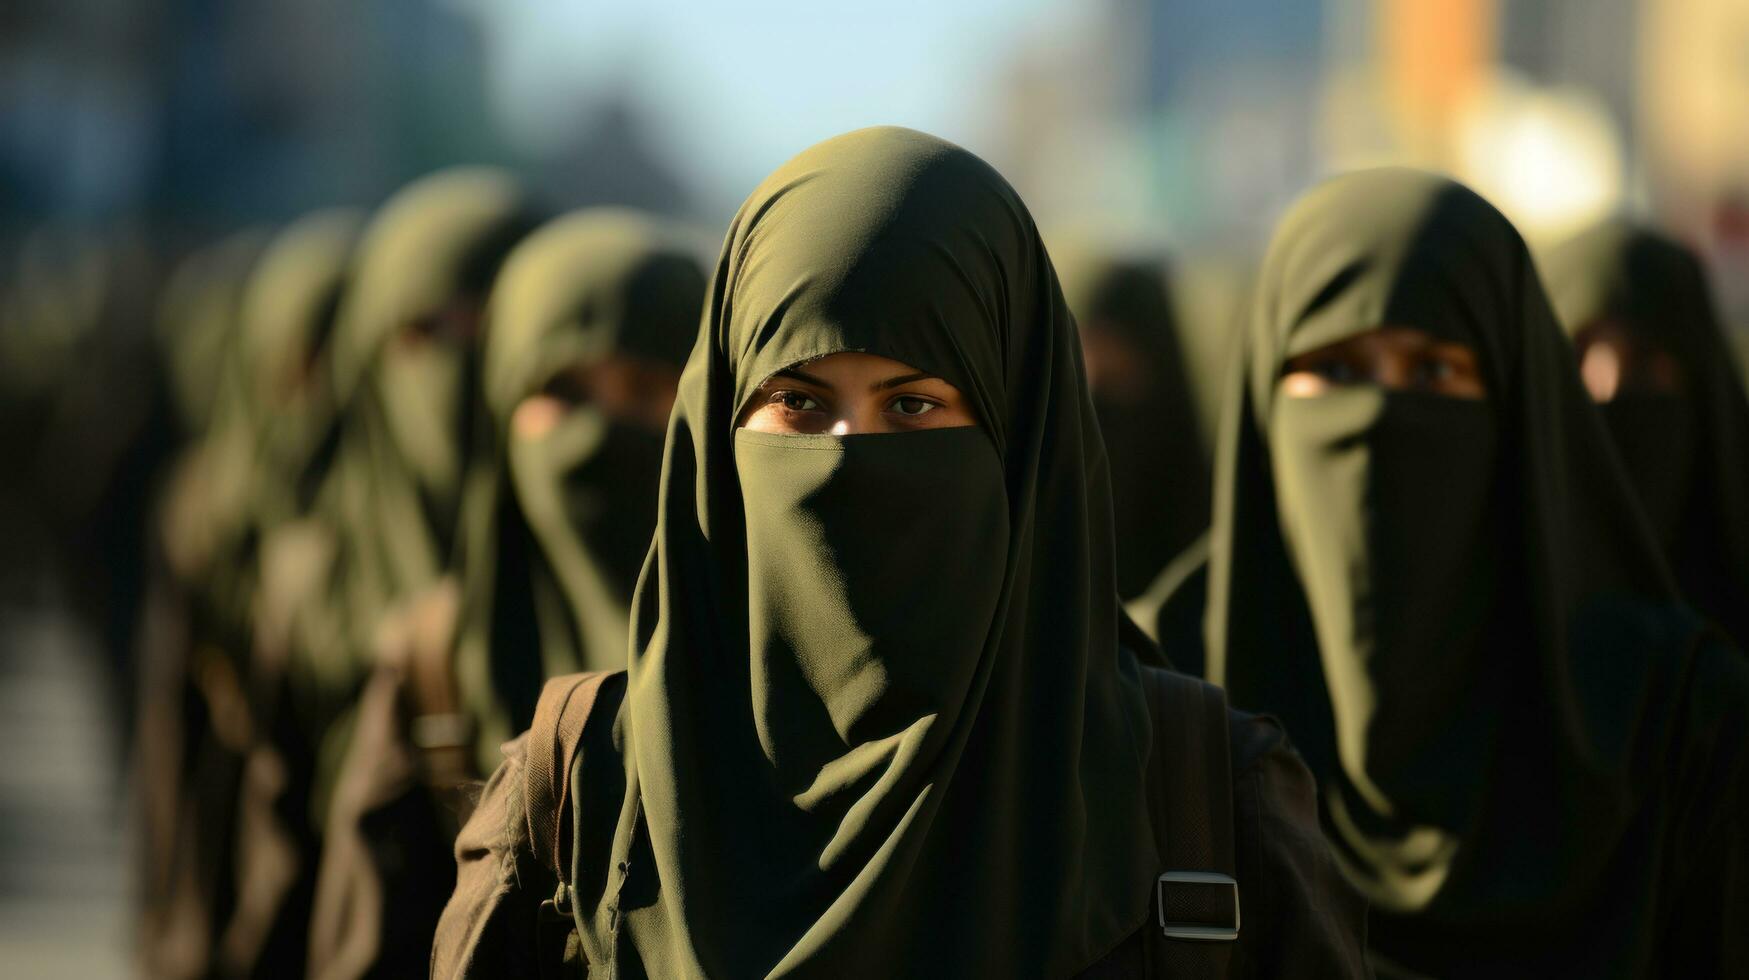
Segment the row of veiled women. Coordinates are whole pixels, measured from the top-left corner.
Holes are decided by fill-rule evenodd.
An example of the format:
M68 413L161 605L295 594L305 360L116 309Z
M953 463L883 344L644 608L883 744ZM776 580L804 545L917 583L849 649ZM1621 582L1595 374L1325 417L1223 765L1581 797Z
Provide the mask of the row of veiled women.
M162 494L142 668L138 757L144 801L142 966L150 975L410 975L427 971L439 918L456 885L455 836L507 741L528 727L547 679L633 665L622 747L645 782L718 766L712 787L801 765L814 784L790 787L790 804L834 820L808 874L847 876L815 910L808 875L742 890L748 909L650 898L669 918L608 910L629 951L606 954L630 975L762 975L831 962L839 972L1069 974L1106 962L1136 910L1100 897L1102 860L1026 857L1029 822L991 820L903 861L828 868L827 852L953 833L950 820L892 815L861 776L836 783L830 745L739 774L741 725L780 747L837 696L816 686L837 624L821 621L797 668L718 669L749 642L709 633L761 617L745 581L687 553L732 545L750 476L721 470L721 410L778 371L846 350L884 355L977 392L1014 508L1004 536L927 541L882 524L905 509L867 494L863 543L837 541L792 573L824 590L876 590L937 632L967 615L976 691L962 691L951 765L922 759L919 813L1016 810L1087 831L1086 851L1128 846L1051 789L1108 785L1087 747L1116 722L1084 718L1130 663L1164 660L1224 686L1235 707L1279 716L1319 783L1319 822L1342 878L1370 902L1369 962L1390 974L1724 975L1749 964L1749 845L1743 828L1749 627L1749 406L1693 254L1652 231L1612 222L1535 261L1507 220L1459 185L1407 171L1373 171L1320 184L1289 211L1240 299L1238 277L1060 242L1048 254L1011 189L962 151L904 131L870 130L823 144L774 175L741 212L709 282L695 237L651 217L611 209L551 217L502 172L443 172L404 189L371 215L331 210L191 256L165 294L172 382L209 406ZM989 301L994 347L916 306L994 264L1014 296L1068 297L1074 350L1018 334L1048 320ZM957 894L978 868L1040 866L975 883L1094 900L914 902L929 930L878 946L829 938L872 921L864 904ZM1017 622L1037 636L1105 636L1074 623L1115 614L1120 654L985 637ZM1015 432L1056 432L1066 399L1094 407L1105 451ZM995 605L958 597L930 568L995 568L1005 584ZM681 846L651 894L683 896L711 855ZM676 821L756 835L757 807L739 800ZM728 869L760 866L763 846L698 829ZM707 688L665 695L692 715L649 724L659 685L684 675ZM1314 975L1342 958L1297 963L1249 955L1252 973ZM1014 556L1047 536L1078 564L1030 565ZM1031 685L1052 685L1049 712L997 704ZM1061 605L1024 616L1009 607L1042 602L1029 578L1062 584ZM675 829L629 810L615 839ZM901 701L929 678L886 665ZM1063 508L1064 478L1104 495ZM999 252L1016 225L1035 251ZM949 351L977 369L918 363ZM1159 648L1124 623L1118 597ZM1062 659L1047 671L1000 658ZM664 643L706 663L682 669ZM1052 750L1058 728L1083 751ZM877 269L880 287L842 285ZM949 852L960 866L918 870Z

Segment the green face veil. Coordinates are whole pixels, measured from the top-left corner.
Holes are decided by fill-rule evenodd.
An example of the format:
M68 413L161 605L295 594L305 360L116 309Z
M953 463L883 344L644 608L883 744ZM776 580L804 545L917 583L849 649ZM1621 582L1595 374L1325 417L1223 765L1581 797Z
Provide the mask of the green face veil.
M1646 767L1672 732L1672 703L1696 642L1695 622L1675 605L1667 574L1517 233L1490 205L1457 184L1413 171L1379 170L1334 179L1307 193L1279 224L1238 354L1217 465L1208 629L1210 672L1239 705L1281 715L1322 783L1326 827L1343 866L1376 904L1374 943L1424 957L1456 935L1492 949L1518 941L1546 951L1557 924L1601 901L1643 902L1653 835L1639 824L1653 775ZM1277 394L1288 358L1384 325L1412 326L1477 350L1489 394L1474 402L1350 385L1311 399Z
M1740 645L1749 641L1749 406L1698 260L1688 249L1651 231L1614 220L1574 239L1550 255L1546 267L1551 295L1569 331L1575 332L1600 321L1610 321L1672 354L1681 368L1684 390L1681 394L1622 393L1600 408L1687 600L1726 629Z
M635 212L599 208L560 218L531 235L507 259L490 298L483 365L484 404L489 446L478 454L467 492L461 578L468 593L457 654L458 677L481 725L482 764L488 771L502 742L528 726L543 680L582 669L620 669L625 665L630 600L653 533L663 433L613 418L587 401L574 405L553 428L537 435L515 432L511 421L518 406L561 373L611 357L632 358L680 370L695 338L706 283L698 261L674 230Z
M1068 974L1090 963L1142 925L1155 864L1142 785L1149 730L1135 657L1120 648L1106 465L1080 362L1079 342L1033 222L1009 185L973 155L920 133L885 127L854 132L811 148L772 174L743 205L728 234L669 430L654 548L638 590L623 729L629 788L611 863L632 862L619 949L652 976L808 975L851 964L866 974ZM789 365L842 351L872 352L941 376L967 394L983 425L918 433L790 437L736 430L737 411L764 379ZM594 915L605 935L610 902Z
M1094 391L1094 400L1110 462L1118 554L1118 587L1125 599L1139 595L1179 552L1207 528L1210 481L1196 407L1179 343L1179 329L1164 269L1152 263L1107 259L1085 262L1063 276L1070 302L1084 331L1095 328L1109 331L1132 347L1137 359L1131 367L1139 390L1132 392Z
M341 524L357 557L348 583L359 640L367 639L386 603L432 583L450 558L451 540L457 524L466 451L472 444L479 368L477 314L502 258L533 224L534 211L519 185L507 174L485 169L461 169L430 176L398 192L373 218L358 249L358 262L341 304L333 342L332 378L343 419L335 488Z

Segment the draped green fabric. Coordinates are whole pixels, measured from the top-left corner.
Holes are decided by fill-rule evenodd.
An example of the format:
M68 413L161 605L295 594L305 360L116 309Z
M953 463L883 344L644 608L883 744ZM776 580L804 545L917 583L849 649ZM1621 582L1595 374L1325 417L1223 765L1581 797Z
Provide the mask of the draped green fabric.
M336 411L325 373L333 323L365 217L353 209L337 208L313 212L294 221L274 237L253 272L242 298L237 368L251 419L250 430L257 458L254 493L257 519L264 529L307 513L332 447Z
M534 223L534 209L520 185L506 173L481 168L446 171L418 181L397 193L372 220L358 248L356 267L341 303L333 341L332 381L342 414L336 471L325 493L348 552L342 583L352 658L366 653L375 626L389 604L433 583L448 561L458 518L462 479L475 421L480 347L476 318L502 258ZM416 340L405 333L414 324L423 328Z
M1210 479L1186 357L1179 347L1182 328L1177 319L1165 267L1158 263L1107 256L1088 258L1062 269L1065 292L1083 330L1103 329L1123 339L1138 356L1132 366L1137 392L1094 391L1094 400L1109 457L1118 552L1118 588L1126 599L1140 594L1171 560L1207 528Z
M1308 192L1282 219L1270 247L1238 356L1218 456L1210 556L1209 671L1239 706L1281 716L1321 782L1326 831L1345 870L1375 904L1372 944L1391 961L1437 975L1561 964L1570 975L1639 975L1683 892L1680 837L1730 843L1708 820L1738 818L1743 768L1729 732L1741 731L1747 681L1731 650L1702 639L1697 621L1678 605L1651 533L1587 394L1519 234L1490 206L1459 184L1413 171L1379 169L1333 179ZM1412 326L1477 350L1488 398L1469 401L1354 384L1308 399L1277 395L1287 359L1382 325ZM1717 765L1717 784L1697 796L1684 773ZM1741 874L1742 848L1734 844L1709 858ZM1718 811L1691 812L1708 791Z
M456 654L459 685L478 724L481 772L496 766L501 743L528 726L544 678L585 669L618 669L625 666L630 599L653 532L663 433L611 418L585 401L572 407L553 429L536 437L513 432L512 417L519 404L565 370L615 356L640 358L679 370L694 342L705 288L703 269L676 231L650 217L618 209L593 209L562 217L539 229L511 253L491 293L483 363L485 446L478 449L466 492L459 573L466 595Z
M1739 644L1749 643L1749 404L1698 258L1684 246L1648 229L1618 219L1604 224L1555 249L1545 264L1551 297L1570 333L1607 319L1670 353L1681 367L1683 390L1679 395L1624 391L1600 407L1686 599L1728 631Z
M607 867L629 870L586 918L591 960L615 959L626 976L1067 975L1092 962L1142 925L1156 864L1142 785L1150 730L1135 657L1120 647L1107 469L1071 319L1033 221L1012 189L980 159L940 140L908 130L876 127L821 142L778 169L747 200L730 226L668 433L655 541L634 603L633 644L621 731L629 788ZM736 429L737 410L764 379L789 365L842 351L869 351L939 375L966 393L981 426L890 435L783 436ZM617 948L604 948L619 915Z
M504 256L537 221L536 211L519 183L507 173L484 168L465 168L436 173L404 187L378 210L363 233L336 315L329 366L337 415L334 458L315 500L316 519L334 531L327 581L297 609L289 681L296 724L317 759L310 797L311 817L318 825L326 819L329 795L349 737L348 709L368 666L386 612L436 582L451 560L460 517L463 476L474 441L479 384L479 311Z
M180 262L166 284L156 307L156 330L164 356L171 400L185 435L197 439L214 428L228 424L242 397L241 380L235 376L239 316L247 281L270 236L264 228L251 227L192 252Z
M198 642L214 644L234 658L242 658L250 592L247 553L253 510L256 413L240 374L243 296L249 280L270 238L264 229L249 228L193 252L178 265L159 302L157 328L172 400L187 443L170 470L161 500L159 538L169 572L198 606Z

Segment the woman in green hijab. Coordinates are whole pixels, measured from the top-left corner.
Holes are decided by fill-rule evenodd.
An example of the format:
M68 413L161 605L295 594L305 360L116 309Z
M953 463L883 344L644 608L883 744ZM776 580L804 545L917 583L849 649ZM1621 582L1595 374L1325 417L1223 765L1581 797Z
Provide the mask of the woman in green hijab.
M1631 489L1584 389L1521 238L1496 210L1457 183L1408 170L1377 170L1336 178L1307 193L1277 227L1239 352L1217 463L1208 624L1209 673L1241 705L1274 712L1290 726L1321 782L1324 826L1342 867L1375 904L1370 937L1378 966L1387 975L1723 976L1743 974L1749 846L1744 834L1749 665L1680 605Z
M535 222L535 210L517 180L498 170L471 168L441 172L404 187L377 211L362 234L339 302L326 362L335 408L336 446L306 518L289 523L261 557L273 600L257 619L256 655L262 706L242 801L244 846L238 872L253 894L228 931L230 970L248 971L269 954L282 968L301 973L321 835L341 761L350 741L353 706L371 664L379 630L394 604L435 584L449 559L456 533L461 483L475 420L480 320L486 292L504 256Z
M755 190L730 227L669 427L655 539L635 598L630 669L601 683L599 737L585 742L556 811L526 800L517 774L553 765L531 746L553 735L539 723L510 750L456 846L462 872L432 954L435 975L528 973L560 954L541 945L539 902L575 929L571 956L613 976L970 975L1141 976L1155 947L1156 823L1176 789L1148 779L1154 748L1141 639L1118 610L1107 470L1073 325L1033 222L1013 190L981 160L912 130L878 127L827 140L788 162ZM1244 752L1243 804L1271 829L1241 849L1240 890L1258 944L1233 951L1244 972L1352 973L1357 913L1290 798L1311 789L1277 733L1261 755ZM556 894L536 883L537 845L554 826L574 878Z
M425 970L438 913L454 885L452 801L459 783L492 772L501 758L499 745L529 725L544 680L583 669L618 668L625 663L630 599L652 534L664 432L682 364L696 332L705 284L698 260L671 229L634 212L603 209L568 215L538 230L512 252L490 294L483 358L484 446L476 451L464 496L461 552L452 581L408 607L361 700L359 720L330 813L311 938L313 976L401 975Z
M1545 264L1551 297L1579 352L1582 375L1605 420L1685 598L1742 644L1749 643L1749 405L1698 259L1685 247L1652 231L1618 220L1603 224L1553 251Z
M1125 600L1139 595L1183 549L1207 528L1209 474L1188 367L1163 263L1104 257L1079 261L1063 273L1064 287L1081 332L1089 382L1110 465L1118 561L1117 585Z

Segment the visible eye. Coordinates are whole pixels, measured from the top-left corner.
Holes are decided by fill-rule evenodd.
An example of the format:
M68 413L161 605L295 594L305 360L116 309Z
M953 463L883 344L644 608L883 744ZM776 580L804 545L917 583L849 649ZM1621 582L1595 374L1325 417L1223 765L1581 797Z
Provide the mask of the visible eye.
M780 390L773 393L770 398L770 402L781 406L789 411L802 412L820 411L822 407L819 402L804 392L793 390Z
M1437 358L1430 358L1419 362L1416 367L1415 380L1419 385L1430 386L1437 386L1453 380L1456 376L1456 368L1448 361Z
M921 416L940 407L935 403L916 396L900 396L891 403L891 408L899 414L904 416L915 417Z
M1332 383L1342 385L1351 384L1358 380L1359 373L1349 361L1338 358L1333 358L1313 365L1310 369Z

